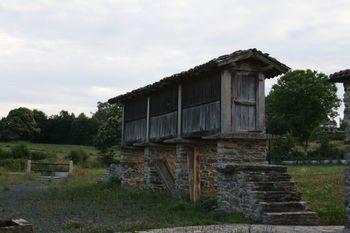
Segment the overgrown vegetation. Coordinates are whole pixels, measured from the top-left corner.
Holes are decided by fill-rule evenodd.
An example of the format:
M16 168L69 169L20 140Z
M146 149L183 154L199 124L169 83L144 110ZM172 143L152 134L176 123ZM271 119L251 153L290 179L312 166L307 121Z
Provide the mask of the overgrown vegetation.
M315 166L309 165L288 166L288 172L293 178L297 182L299 191L301 191L303 200L307 201L309 204L311 209L319 214L321 225L344 225L344 186L345 166L339 165L319 165Z

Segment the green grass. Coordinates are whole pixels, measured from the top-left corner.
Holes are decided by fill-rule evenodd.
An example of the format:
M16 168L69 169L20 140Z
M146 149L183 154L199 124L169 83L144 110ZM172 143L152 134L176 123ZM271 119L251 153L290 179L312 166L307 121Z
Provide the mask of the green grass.
M64 158L72 149L77 148L81 148L85 150L91 156L96 156L98 152L96 148L91 146L72 145L56 144L47 144L35 143L20 141L18 142L5 142L7 143L1 142L0 144L0 148L2 148L5 150L10 150L11 147L17 144L23 144L27 145L30 151L35 151L44 152L49 154L53 154L57 155L58 158Z
M288 166L288 172L297 183L299 191L302 193L303 200L307 201L312 211L314 211L318 213L320 217L320 221L321 225L342 225L344 222L344 202L343 204L345 166L341 165L297 165L297 166Z
M8 190L11 186L20 184L28 182L36 178L37 176L34 174L25 174L27 173L22 174L18 174L10 173L2 169L0 169L0 192L1 190L1 189L6 190Z

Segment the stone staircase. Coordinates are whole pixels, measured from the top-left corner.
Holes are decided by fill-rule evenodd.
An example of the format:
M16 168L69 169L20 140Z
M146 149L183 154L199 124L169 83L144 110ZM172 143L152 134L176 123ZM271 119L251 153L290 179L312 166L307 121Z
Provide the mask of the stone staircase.
M251 193L255 200L255 206L257 214L262 222L265 224L278 225L317 225L319 220L318 216L315 212L309 211L307 203L302 201L301 196L297 189L296 183L292 181L290 176L287 173L287 167L274 165L258 165L254 166L247 166L241 174L244 174L244 179L247 183L247 185L250 189Z

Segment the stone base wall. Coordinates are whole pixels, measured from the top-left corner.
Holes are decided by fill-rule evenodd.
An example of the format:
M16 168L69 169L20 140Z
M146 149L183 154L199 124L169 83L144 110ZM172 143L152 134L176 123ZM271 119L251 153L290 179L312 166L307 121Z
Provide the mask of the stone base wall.
M122 149L121 151L120 166L120 179L122 184L125 184L136 187L143 187L144 179L144 150L142 149Z
M171 171L174 176L175 172L175 162L176 152L175 147L145 147L144 152L145 165L144 174L144 188L149 189L155 191L166 191L165 187L161 180L156 167L156 163L160 161L166 162Z
M218 166L228 163L266 163L266 156L267 144L266 140L240 139L232 139L228 140L221 140L217 142Z
M217 158L217 148L215 144L211 145L208 145L198 146L198 150L200 158L200 165L201 173L200 171L201 181L201 188L202 194L210 196L215 196L217 192L217 172L216 168Z

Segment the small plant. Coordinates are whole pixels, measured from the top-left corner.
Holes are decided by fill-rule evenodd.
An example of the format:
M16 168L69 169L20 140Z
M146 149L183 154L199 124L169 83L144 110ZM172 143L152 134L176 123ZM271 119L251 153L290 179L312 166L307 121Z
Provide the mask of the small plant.
M47 153L39 151L33 151L31 152L30 153L30 159L33 160L43 160L48 158L50 156Z
M5 191L9 191L10 190L9 185L8 187L7 185L3 187L4 192Z
M64 223L64 228L68 230L76 229L80 229L83 228L84 224L80 222L74 220L70 220Z
M12 158L29 158L30 154L30 152L28 148L25 144L18 144L16 145L12 147L11 146L11 150Z
M75 148L74 150L73 148L65 158L73 161L75 165L76 164L81 165L85 165L87 161L89 156L87 152L84 150L80 148Z

